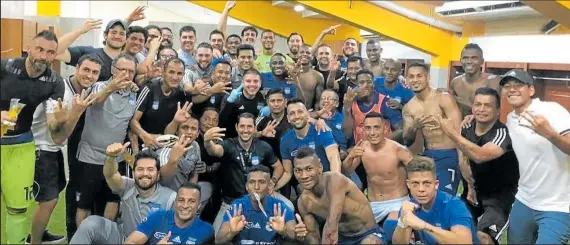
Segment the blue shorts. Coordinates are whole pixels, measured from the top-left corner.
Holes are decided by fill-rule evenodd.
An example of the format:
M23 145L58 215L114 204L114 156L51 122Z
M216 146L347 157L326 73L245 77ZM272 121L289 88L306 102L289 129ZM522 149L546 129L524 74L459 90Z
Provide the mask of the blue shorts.
M356 236L344 236L340 234L339 233L338 240L338 244L361 244L362 241L366 238L371 235L373 235L380 240L381 240L382 244L387 244L386 237L378 226L375 226L375 227L364 233L360 235Z
M424 152L424 155L433 159L435 163L437 179L439 180L439 189L450 194L454 197L457 193L457 189L461 179L461 173L459 167L459 161L457 151L456 149L447 149L429 150L429 149Z

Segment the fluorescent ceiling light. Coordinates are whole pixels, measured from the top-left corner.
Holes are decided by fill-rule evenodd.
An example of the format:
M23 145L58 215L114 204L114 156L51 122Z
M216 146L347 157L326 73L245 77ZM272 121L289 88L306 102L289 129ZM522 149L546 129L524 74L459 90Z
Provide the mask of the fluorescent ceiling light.
M294 10L297 12L301 12L305 10L304 6L300 5L295 5Z
M503 4L510 3L516 3L520 1L454 1L452 2L447 2L442 5L443 6L437 7L435 8L436 12L440 12L458 10L466 9L471 8L477 8Z

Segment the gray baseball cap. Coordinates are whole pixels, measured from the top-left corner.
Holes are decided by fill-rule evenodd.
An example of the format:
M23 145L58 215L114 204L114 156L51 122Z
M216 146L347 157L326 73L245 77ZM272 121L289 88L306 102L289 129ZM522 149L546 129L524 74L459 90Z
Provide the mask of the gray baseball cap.
M129 26L123 21L119 19L115 19L110 21L109 21L106 27L104 32L108 32L112 27L118 24L122 26L125 30L126 31Z
M500 81L500 86L504 86L504 85L509 79L513 78L517 80L522 83L529 85L534 85L534 78L527 72L523 70L517 69L513 69L503 75L501 80Z

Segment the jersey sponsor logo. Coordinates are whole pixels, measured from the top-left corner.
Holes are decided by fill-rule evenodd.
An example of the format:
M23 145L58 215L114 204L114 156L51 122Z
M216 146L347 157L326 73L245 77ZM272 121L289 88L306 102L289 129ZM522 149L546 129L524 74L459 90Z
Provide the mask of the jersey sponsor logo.
M181 240L179 236L177 236L171 240L173 241L171 242L180 243L181 243Z
M258 165L260 161L259 157L257 156L252 156L252 165Z
M336 124L335 127L340 130L342 128L342 124Z
M450 190L454 190L453 189L451 184L449 184L444 187Z
M251 222L247 222L246 225L246 229L261 229L261 228L260 224L256 222L257 223Z
M291 157L296 157L297 153L298 150L295 150L291 152Z
M251 240L242 240L241 239L240 244L255 244L255 241Z
M489 229L495 232L497 232L497 227L494 223L493 225L489 226Z
M246 108L242 105L243 106L239 107L239 110L244 110Z
M152 107L155 111L156 110L159 108L159 101L154 101Z

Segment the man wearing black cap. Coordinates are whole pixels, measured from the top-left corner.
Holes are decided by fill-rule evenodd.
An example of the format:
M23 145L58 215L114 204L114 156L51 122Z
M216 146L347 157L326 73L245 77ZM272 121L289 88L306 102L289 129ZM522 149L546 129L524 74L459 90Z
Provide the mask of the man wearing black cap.
M569 193L570 179L570 113L558 103L542 101L536 97L533 77L523 70L511 70L503 76L500 82L502 89L502 94L514 109L507 117L507 125L512 142L513 149L519 161L520 179L515 201L511 210L508 244L567 244L570 236L570 197Z

